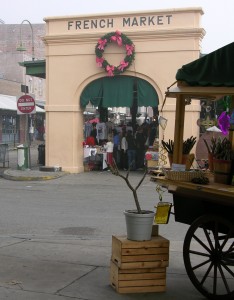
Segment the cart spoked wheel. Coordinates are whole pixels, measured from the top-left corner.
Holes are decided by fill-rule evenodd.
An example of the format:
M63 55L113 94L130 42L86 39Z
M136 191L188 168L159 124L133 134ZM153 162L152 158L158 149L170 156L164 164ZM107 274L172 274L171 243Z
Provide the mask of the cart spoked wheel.
M184 264L188 275L191 281L200 293L209 299L224 300L234 299L234 225L229 221L222 217L211 215L204 215L194 221L189 228L185 237L183 249Z

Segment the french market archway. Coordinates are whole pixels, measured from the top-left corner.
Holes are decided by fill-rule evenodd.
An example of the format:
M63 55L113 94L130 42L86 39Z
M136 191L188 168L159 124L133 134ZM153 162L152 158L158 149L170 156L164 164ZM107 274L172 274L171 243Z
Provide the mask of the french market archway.
M60 166L65 171L73 173L83 172L83 109L80 104L81 95L87 85L96 79L106 77L111 73L97 66L95 48L101 37L111 32L121 32L132 41L135 47L135 61L122 73L120 71L120 77L131 76L144 79L150 83L157 92L159 105L159 112L164 99L164 92L174 79L174 75L180 66L194 60L200 56L200 43L204 35L204 31L200 26L200 20L203 13L202 8L188 8L184 9L169 9L161 11L131 12L126 12L115 14L105 14L89 16L51 17L45 18L46 26L46 35L44 39L46 47L46 84L47 88L46 105L46 166ZM105 51L105 58L114 65L118 66L125 55L123 48L116 45L109 45ZM168 128L166 138L172 138L174 122L175 103L173 99L169 99L164 106L163 116L168 119ZM200 104L193 104L189 106L187 116L188 120L199 118ZM196 122L188 122L185 134L190 135L196 135Z

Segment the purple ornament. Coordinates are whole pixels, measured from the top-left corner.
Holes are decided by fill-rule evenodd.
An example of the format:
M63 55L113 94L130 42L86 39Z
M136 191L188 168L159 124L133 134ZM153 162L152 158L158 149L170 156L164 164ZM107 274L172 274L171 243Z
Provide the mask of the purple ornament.
M228 133L228 131L230 127L230 117L225 110L224 112L222 112L218 119L218 124L220 128L220 129L224 135L227 135Z

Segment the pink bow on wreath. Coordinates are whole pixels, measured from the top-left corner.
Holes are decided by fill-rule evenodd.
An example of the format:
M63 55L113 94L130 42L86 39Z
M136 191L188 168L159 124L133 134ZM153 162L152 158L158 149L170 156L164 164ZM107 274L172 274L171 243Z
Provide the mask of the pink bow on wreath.
M122 42L121 33L120 31L116 31L115 36L111 36L111 40L117 42L118 46L122 46Z
M218 124L221 130L224 135L227 135L228 131L230 127L230 117L225 110L224 112L222 112L218 119Z
M96 62L98 67L102 67L102 66L104 59L101 57L102 58L96 57Z
M127 43L126 48L127 53L128 57L130 54L131 56L134 49L134 46L132 45L128 45Z
M113 76L114 76L113 70L114 72L114 66L112 66L108 65L106 68L106 70L108 74L108 76L112 77Z
M107 40L106 39L102 40L103 39L99 39L98 41L98 45L99 44L97 48L101 50L104 50L105 44L106 46Z
M124 61L125 60L121 61L119 67L117 68L121 71L122 71L127 67L129 63Z

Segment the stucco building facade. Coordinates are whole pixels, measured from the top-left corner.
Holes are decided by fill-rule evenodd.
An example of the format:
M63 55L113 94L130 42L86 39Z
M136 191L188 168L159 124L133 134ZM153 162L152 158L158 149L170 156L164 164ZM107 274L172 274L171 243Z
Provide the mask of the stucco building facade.
M201 47L201 42L205 32L201 25L201 19L203 12L201 8L178 9L111 14L80 16L51 17L45 18L46 26L46 33L43 39L45 44L46 56L46 166L61 166L63 170L73 173L83 172L83 109L80 104L80 97L86 86L95 80L107 76L107 72L96 65L95 47L99 39L107 33L118 30L126 35L135 44L135 62L120 76L133 76L147 81L156 91L159 103L159 114L169 120L165 132L160 131L159 140L164 135L165 139L173 138L173 131L175 112L175 103L173 99L167 100L161 113L161 108L164 101L164 94L166 90L175 80L176 71L184 64L199 58ZM185 129L185 136L199 136L199 128L195 123L199 117L200 105L192 102L187 108L186 116L188 125ZM117 67L125 55L124 48L111 45L105 49L105 58Z

